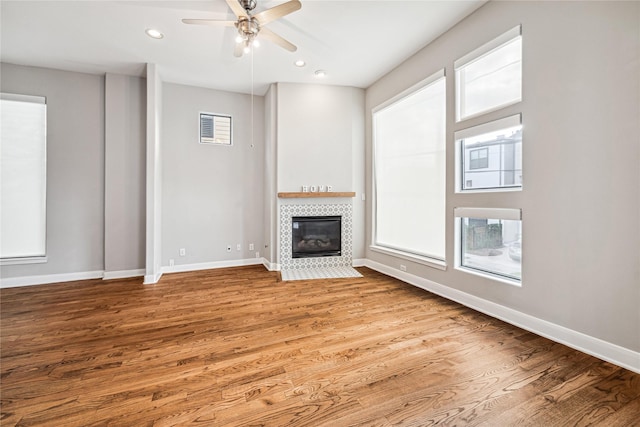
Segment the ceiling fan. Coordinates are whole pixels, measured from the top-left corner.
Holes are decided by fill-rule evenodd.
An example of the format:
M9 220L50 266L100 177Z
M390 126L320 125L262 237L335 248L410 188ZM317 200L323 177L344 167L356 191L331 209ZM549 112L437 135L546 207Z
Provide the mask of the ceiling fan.
M182 23L191 24L215 26L235 26L238 32L236 39L236 45L234 51L234 56L240 57L245 53L249 53L252 45L255 45L258 34L263 38L289 51L294 52L298 49L296 46L272 31L264 27L265 25L300 9L302 5L299 0L291 0L279 5L252 15L252 12L257 4L256 0L225 0L237 18L237 21L227 21L208 19L183 19Z

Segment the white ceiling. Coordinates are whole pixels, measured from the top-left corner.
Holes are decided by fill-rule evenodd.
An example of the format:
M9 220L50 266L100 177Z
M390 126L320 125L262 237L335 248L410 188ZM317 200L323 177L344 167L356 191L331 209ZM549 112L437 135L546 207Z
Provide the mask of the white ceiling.
M299 47L294 54L265 41L253 53L240 58L233 57L235 28L188 25L182 23L181 18L236 20L224 0L189 1L95 1L91 0L57 1L1 0L0 58L3 62L101 74L107 72L142 76L147 62L157 64L162 80L172 82L251 94L253 74L253 89L255 94L264 94L269 84L275 82L319 83L313 73L320 68L328 73L322 83L365 88L482 5L485 0L462 1L334 0L303 0L300 10L269 24L269 28ZM280 4L286 0L259 0L254 13ZM145 33L146 28L155 28L165 33L162 40L151 39ZM296 59L303 59L307 64L303 69L292 65Z

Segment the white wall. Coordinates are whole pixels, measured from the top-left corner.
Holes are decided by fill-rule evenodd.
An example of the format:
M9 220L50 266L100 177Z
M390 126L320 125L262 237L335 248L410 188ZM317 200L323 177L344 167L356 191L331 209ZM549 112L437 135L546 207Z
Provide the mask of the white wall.
M640 351L640 200L639 185L640 143L640 2L489 2L456 26L370 87L366 97L367 125L367 189L371 191L371 108L409 87L442 67L446 67L448 108L447 139L447 271L441 271L403 260L409 273L568 329L636 352ZM454 97L453 61L518 24L523 24L523 102L487 115L483 119L491 120L522 112L523 119L523 191L510 193L454 194L454 131L478 124L482 119L472 119L459 124L453 123ZM453 208L457 206L523 208L523 287L511 286L454 270L454 233ZM367 250L367 258L383 266L399 269L400 259ZM367 244L371 241L371 202L367 207Z
M22 265L3 266L1 270L2 279L24 277L57 275L79 273L79 277L100 276L104 265L104 103L104 78L100 76L41 68L20 66L2 63L0 67L0 84L2 92L44 96L47 100L47 263Z
M105 78L105 239L105 253L104 268L106 277L111 277L134 274L145 268L145 219L146 126L146 81L140 78L113 74L107 74Z
M163 83L162 166L163 171L162 184L162 266L168 266L170 258L174 260L176 266L255 259L255 253L264 247L263 221L264 211L263 195L264 165L264 97L255 95L253 120L251 112L251 96L247 95L168 83ZM233 146L199 145L199 115L200 111L232 115ZM186 255L181 257L178 251L185 248ZM254 243L254 251L248 250L249 243ZM232 246L232 252L225 251L228 245ZM241 251L236 250L236 244L241 244Z

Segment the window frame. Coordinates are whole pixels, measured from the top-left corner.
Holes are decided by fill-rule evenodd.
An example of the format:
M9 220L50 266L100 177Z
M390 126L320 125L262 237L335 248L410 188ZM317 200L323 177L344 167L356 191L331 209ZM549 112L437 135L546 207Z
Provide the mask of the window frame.
M377 193L378 185L376 153L376 119L375 114L406 98L444 78L446 92L446 73L444 67L423 80L372 108L371 112L372 124L372 214L371 241L370 250L392 256L411 261L441 270L446 270L446 232L444 240L444 253L442 258L436 256L420 253L412 252L402 248L395 247L391 245L379 243L377 237L377 217L378 201ZM446 123L447 109L446 105L447 99L445 94L445 121ZM445 136L443 143L446 156L446 129ZM445 182L446 187L446 159L444 164ZM445 224L442 225L446 227L446 212L443 212ZM445 211L446 209L446 190L445 192Z

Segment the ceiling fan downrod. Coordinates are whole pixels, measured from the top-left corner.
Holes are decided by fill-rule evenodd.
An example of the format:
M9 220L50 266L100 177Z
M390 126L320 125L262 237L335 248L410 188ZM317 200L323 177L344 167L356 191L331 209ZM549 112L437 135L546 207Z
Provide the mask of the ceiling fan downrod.
M256 7L257 3L255 0L238 0L238 1L243 8L248 12L247 13L251 11Z

